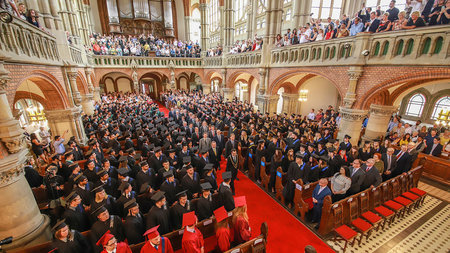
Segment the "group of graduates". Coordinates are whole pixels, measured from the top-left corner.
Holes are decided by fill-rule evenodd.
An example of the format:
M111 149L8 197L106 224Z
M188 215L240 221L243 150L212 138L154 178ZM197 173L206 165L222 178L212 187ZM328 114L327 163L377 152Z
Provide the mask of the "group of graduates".
M215 217L221 223L215 211L234 212L232 225L222 224L222 232L218 232L218 247L220 251L226 251L232 246L249 240L251 234L244 200L236 203L231 188L231 180L237 173L237 166L227 165L227 171L222 173L223 182L218 185L217 174L221 152L218 148L211 148L211 152L216 154L216 158L209 160L205 151L199 152L198 142L193 141L195 136L182 131L173 132L183 123L174 117L165 118L150 98L144 95L128 95L118 94L103 97L102 103L98 104L94 115L83 117L89 148L87 152L83 152L74 139L64 154L55 154L47 168L44 180L50 198L56 203L61 203L63 210L52 220L63 219L63 223L57 225L55 232L63 229L65 234L70 231L68 236L79 241L79 247L85 252L93 251L100 252L115 240L118 253L123 241L130 245L152 240L145 232L156 227L157 232L163 235L182 228L199 233L195 227L195 222L185 223L185 214L192 213L200 221ZM65 239L60 240L55 238L55 247L60 252L80 252ZM203 252L203 242L193 245L183 242L183 252ZM80 232L90 230L89 240L84 240ZM237 160L236 149L229 150ZM84 168L80 168L80 161L85 159ZM158 248L156 244L152 243L152 248ZM185 233L183 237L188 237L189 233ZM110 235L104 235L108 230ZM86 246L87 241L92 245Z

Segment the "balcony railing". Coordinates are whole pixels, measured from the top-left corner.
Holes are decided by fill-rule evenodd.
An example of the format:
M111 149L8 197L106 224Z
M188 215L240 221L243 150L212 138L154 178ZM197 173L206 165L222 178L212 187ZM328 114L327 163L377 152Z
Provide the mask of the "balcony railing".
M139 68L163 68L167 67L182 68L198 68L202 67L202 58L180 58L158 57L144 57L122 56L96 55L93 56L94 62L94 66L99 67L106 68L129 67L133 65Z
M55 37L41 30L21 19L14 17L12 23L0 23L0 53L8 58L10 62L20 62L44 64L51 65L60 64L61 60L59 54Z
M71 58L73 62L79 65L83 65L84 63L82 56L82 53L80 49L74 46L70 45L69 47Z
M226 60L227 66L234 67L256 67L260 65L262 57L261 55L261 51L253 51L249 52L236 54L229 54L225 56Z
M213 57L205 57L204 60L204 67L207 68L215 68L222 67L223 57L221 56L215 56Z

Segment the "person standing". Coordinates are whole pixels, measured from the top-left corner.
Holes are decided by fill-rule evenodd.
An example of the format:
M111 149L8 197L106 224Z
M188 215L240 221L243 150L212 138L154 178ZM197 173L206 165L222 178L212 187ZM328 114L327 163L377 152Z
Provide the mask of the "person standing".
M249 224L249 218L247 212L247 205L245 196L239 196L234 199L234 200L236 204L236 209L233 215L232 222L234 230L234 238L236 243L240 244L249 241L251 237L251 228Z
M203 236L199 229L195 226L197 222L197 218L193 211L183 215L183 227L185 227L182 239L182 251L185 253L205 253L204 245L204 241Z
M167 237L163 237L159 235L158 228L160 226L156 226L152 228L151 228L145 232L143 236L147 238L140 252L143 253L172 253L174 252L170 241Z
M221 174L224 181L222 183L219 187L219 198L221 205L224 205L227 212L229 212L235 209L235 203L234 201L232 192L230 188L231 178L232 177L231 172L225 172Z
M374 165L375 165L375 161L372 157L366 161L366 167L364 168L365 172L365 175L361 190L363 190L367 189L371 187L376 187L381 184L382 180L382 178L378 170Z
M227 159L226 171L232 172L231 173L232 175L231 182L230 184L233 195L235 194L235 189L234 182L237 178L239 163L236 149L233 148L230 155Z
M361 187L364 181L364 177L365 177L364 171L361 170L361 162L358 158L353 161L352 167L350 167L351 183L351 185L347 195L349 196L357 193L361 191L362 189Z
M231 232L230 227L228 221L228 214L223 205L221 207L217 209L214 211L214 215L216 219L215 229L215 233L217 241L217 246L220 251L220 252L224 252L230 249L231 245Z

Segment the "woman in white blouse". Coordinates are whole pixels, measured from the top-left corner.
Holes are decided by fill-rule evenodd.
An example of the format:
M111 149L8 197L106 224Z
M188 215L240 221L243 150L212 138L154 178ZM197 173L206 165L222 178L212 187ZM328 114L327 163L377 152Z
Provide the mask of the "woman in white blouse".
M348 189L349 189L351 185L350 172L348 166L341 166L340 171L335 173L331 180L332 200L334 202L338 201L344 198Z

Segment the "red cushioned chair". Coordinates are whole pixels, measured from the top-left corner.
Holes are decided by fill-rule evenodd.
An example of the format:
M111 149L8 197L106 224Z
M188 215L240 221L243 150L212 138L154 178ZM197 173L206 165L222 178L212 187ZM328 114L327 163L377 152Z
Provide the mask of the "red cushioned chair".
M410 170L408 173L409 191L410 192L420 197L420 198L417 205L419 206L423 205L426 195L427 197L427 192L426 192L422 190L418 189L414 183L414 176L412 172Z
M372 231L373 227L372 225L363 219L359 217L358 212L359 214L358 205L358 201L359 200L352 197L347 200L347 202L349 205L349 213L352 226L358 231L359 231L361 235L359 240L358 245L360 245L364 236L366 236L366 242Z
M409 176L407 173L406 175L404 175L400 176L400 181L402 188L402 192L401 196L412 201L413 202L413 206L414 208L418 208L421 199L419 195L414 194L411 192L409 190L411 186L410 180L408 180Z
M377 232L382 225L383 223L383 218L369 210L369 192L362 192L359 196L359 204L361 212L361 216L370 223L371 223L374 228L376 228Z
M393 201L394 201L404 206L404 210L403 215L406 213L410 213L412 208L414 204L414 202L408 199L401 196L399 196L403 193L402 188L400 184L401 178L402 177L404 177L404 175L401 175L401 176L392 180L391 181L392 185L392 189Z
M383 206L382 204L389 199L389 194L388 183L386 182L376 188L373 188L371 192L370 193L372 194L373 198L373 210L383 217L384 218L384 222L382 226L382 230L383 229L388 221L390 226L395 220L395 216L396 217L395 213L389 209Z
M396 182L396 179L392 179L387 182L389 190L386 192L385 193L383 188L383 198L385 202L382 204L386 207L390 209L394 212L396 217L403 217L405 209L405 208L406 207L401 204L392 200L394 198L392 194L394 190L393 191L394 185L392 184Z
M343 210L342 203L336 203L332 208L333 213L335 221L334 226L335 230L334 228L335 235L333 240L336 242L337 241L345 241L344 247L343 247L339 245L343 250L344 253L349 242L351 246L353 246L356 240L358 233L346 225L344 224L343 215Z

